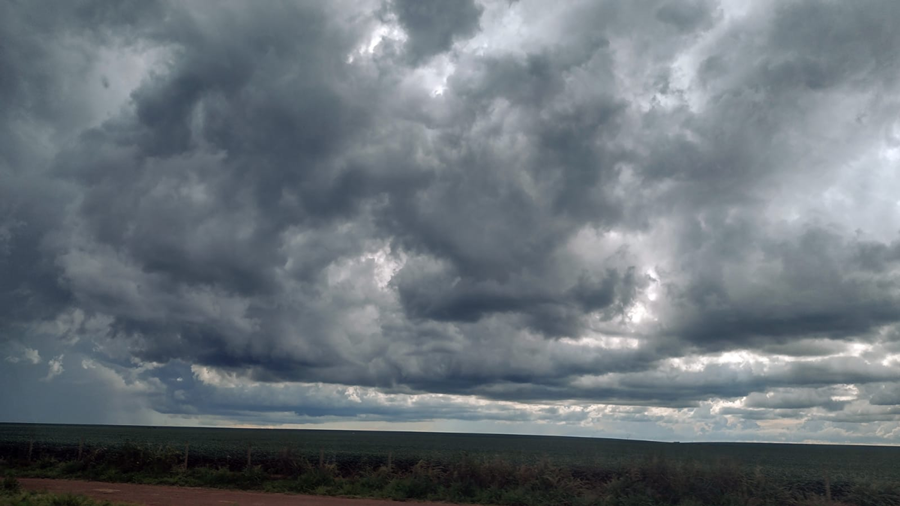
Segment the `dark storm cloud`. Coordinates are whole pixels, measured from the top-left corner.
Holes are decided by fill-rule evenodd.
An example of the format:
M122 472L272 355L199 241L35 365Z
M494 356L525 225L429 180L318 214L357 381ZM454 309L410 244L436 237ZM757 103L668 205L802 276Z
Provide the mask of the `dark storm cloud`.
M522 415L512 402L638 406L632 421L662 423L643 408L706 409L713 399L743 403L731 413L759 421L808 411L843 416L863 402L868 417L893 419L875 407L895 405L896 366L878 355L896 351L900 266L894 186L898 69L894 2L799 2L749 6L744 14L717 2L574 2L551 8L540 2L375 2L207 4L74 2L52 10L39 3L2 3L0 68L0 152L0 323L17 371L47 378L47 360L64 355L61 374L104 382L112 392L142 392L155 413L234 416L275 411L303 418L545 420L555 415ZM388 396L432 395L473 396L505 404L488 413L460 401L428 400L411 407L374 395L361 405L350 399L358 386ZM42 369L25 369L24 348L40 355ZM853 384L856 394L834 393L835 386ZM209 368L203 382L190 365ZM285 383L297 397L277 395Z
M675 289L682 318L692 314L676 332L693 343L712 349L743 347L755 341L784 344L803 336L832 336L851 340L873 328L897 321L896 272L892 265L892 245L853 238L847 230L834 229L810 215L804 228L785 234L784 223L760 218L762 210L784 197L774 181L831 180L826 158L853 160L868 136L890 125L890 116L864 94L829 125L815 120L825 100L861 93L893 93L898 75L896 60L887 55L897 36L883 20L896 5L876 1L854 10L838 3L792 2L748 16L747 24L734 26L733 32L753 35L723 46L706 58L717 63L706 78L706 109L702 115L689 114L674 132L662 132L643 168L646 177L668 183L672 190L661 199L670 210L681 209L681 269L692 271L691 279ZM728 273L753 271L754 256L775 268L777 274L757 284L759 290ZM830 146L810 141L817 135L836 138Z
M470 278L456 280L442 272L439 277L411 278L412 273L405 269L398 277L399 294L407 315L414 318L461 322L476 321L489 313L523 313L528 326L546 335L553 336L577 335L582 330L576 323L584 313L603 310L602 318L609 320L622 315L624 308L631 302L637 283L632 268L623 273L614 269L608 269L599 280L590 280L587 275L580 276L576 284L562 293L550 293L545 286L534 286L535 280L515 280L505 283L493 281L474 281Z
M0 98L4 106L0 114L0 260L0 339L9 338L10 326L52 317L71 303L71 295L59 282L60 270L52 258L57 252L48 244L47 235L64 219L66 202L74 196L67 188L45 177L53 145L79 129L90 114L80 96L89 90L82 81L94 59L90 51L67 47L61 43L68 36L83 36L91 43L101 41L153 15L156 4L152 2L114 3L94 2L60 5L50 9L38 3L3 2L0 6L0 30L4 41L0 49Z
M393 0L388 4L407 34L406 50L412 63L420 63L433 56L449 50L455 40L471 37L479 29L479 21L483 8L472 0L464 0L453 2L446 2L438 0Z
M701 26L708 23L712 20L716 10L716 6L713 2L699 1L676 1L665 3L658 8L655 13L656 18L665 23L669 24L682 31L687 32L695 31Z
M771 242L748 244L742 255L755 251L766 257L775 275L765 279L765 286L751 288L751 298L730 293L723 275L725 269L734 268L734 257L726 257L707 267L712 269L676 292L677 299L687 315L696 310L697 319L688 320L679 331L685 338L703 346L714 349L732 348L750 343L784 345L803 337L829 337L835 339L857 339L872 328L898 321L900 303L893 288L900 280L890 269L876 273L858 267L855 261L856 252L871 246L855 244L826 229L815 227L801 232L799 236Z
M834 392L826 390L800 390L780 392L770 392L766 394L758 392L751 393L745 400L744 406L750 408L787 409L791 410L821 407L831 411L837 411L843 408L847 403L833 400Z
M763 351L770 354L797 357L824 357L841 353L845 348L845 342L838 340L812 339L796 339L789 342L769 345L762 347Z

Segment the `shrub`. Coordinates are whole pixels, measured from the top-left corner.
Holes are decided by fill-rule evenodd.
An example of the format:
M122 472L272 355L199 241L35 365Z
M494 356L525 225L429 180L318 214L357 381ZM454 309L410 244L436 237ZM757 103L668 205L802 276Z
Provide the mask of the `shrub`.
M17 493L21 490L21 486L19 482L14 477L8 476L4 478L0 487L4 493L9 494Z
M337 471L336 466L330 464L319 467L313 467L306 470L300 474L294 483L297 492L314 493L318 490L326 489L336 485Z
M63 495L56 495L50 496L48 503L49 506L93 506L99 503L83 496L79 496L68 494Z

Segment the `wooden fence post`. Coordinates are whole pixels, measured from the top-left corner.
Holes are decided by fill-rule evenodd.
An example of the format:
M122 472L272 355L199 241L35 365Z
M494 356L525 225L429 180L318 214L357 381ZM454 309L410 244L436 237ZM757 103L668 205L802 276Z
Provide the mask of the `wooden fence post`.
M388 459L388 472L391 472L392 470L392 452L389 452Z
M252 451L252 444L248 445L247 456L247 466L248 470L251 467L252 463L251 457Z
M185 453L183 467L185 471L186 471L188 467L189 449L189 442L187 442L185 446Z
M324 466L324 451L321 447L320 449L319 462L319 467L321 470Z

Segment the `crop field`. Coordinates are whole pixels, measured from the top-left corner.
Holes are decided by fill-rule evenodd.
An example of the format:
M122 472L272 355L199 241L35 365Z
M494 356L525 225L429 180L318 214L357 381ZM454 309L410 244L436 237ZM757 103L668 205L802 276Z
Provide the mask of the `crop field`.
M181 453L188 442L191 463L239 468L245 464L249 446L254 464L279 458L288 453L314 461L322 459L340 466L381 465L390 457L397 466L423 460L435 463L452 461L463 457L487 460L498 459L516 464L544 461L572 469L621 468L646 459L656 458L714 466L724 462L782 478L819 479L826 473L833 479L900 481L900 448L891 447L736 443L667 443L596 438L401 432L153 427L14 424L0 424L0 458L22 458L31 444L35 459L48 456L62 460L74 457L81 441L86 449L114 449L128 442L155 447L169 447Z

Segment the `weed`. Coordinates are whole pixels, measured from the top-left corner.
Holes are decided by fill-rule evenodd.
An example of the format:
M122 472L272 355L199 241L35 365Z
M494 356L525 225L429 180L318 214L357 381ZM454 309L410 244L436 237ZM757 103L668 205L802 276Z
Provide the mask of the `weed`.
M10 476L6 476L0 485L0 490L5 494L12 494L17 493L21 490L21 486L19 482L14 477Z

